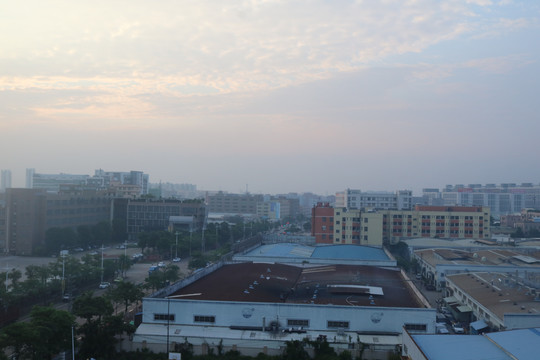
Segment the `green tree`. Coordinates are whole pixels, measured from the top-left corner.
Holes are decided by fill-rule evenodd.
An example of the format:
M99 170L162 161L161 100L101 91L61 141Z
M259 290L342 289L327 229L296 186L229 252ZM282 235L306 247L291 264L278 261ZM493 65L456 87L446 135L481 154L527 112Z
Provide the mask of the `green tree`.
M118 264L121 272L122 272L122 276L125 276L125 272L133 265L131 258L128 256L123 254L119 256L119 260Z
M27 355L31 355L33 351L32 345L38 340L37 330L28 322L16 322L5 327L0 334L0 347L3 349L11 348L16 359L23 358Z
M125 307L124 311L126 314L129 304L140 301L144 295L144 293L140 287L132 283L128 282L120 281L115 288L111 289L109 294L112 300L119 303L123 303Z
M86 322L91 322L93 318L97 318L100 322L103 316L110 315L113 313L113 308L109 300L104 297L94 297L92 292L86 292L75 299L72 309L73 314L86 320Z
M53 355L70 348L71 344L71 330L75 320L74 316L67 312L49 307L33 306L31 313L31 324L38 333L38 339L35 345L35 353L38 359L52 359Z
M5 327L0 335L0 345L4 348L11 346L17 358L46 359L52 359L53 355L69 348L71 343L71 329L74 323L74 318L69 312L48 307L34 306L30 314L30 321L14 323Z
M304 347L304 342L297 340L292 341L287 341L285 350L283 356L283 360L307 360L311 358Z
M129 328L123 322L122 316L113 316L113 307L109 299L105 297L94 297L92 292L87 292L74 301L72 310L75 315L84 319L84 324L79 328L78 332L82 337L79 347L79 357L84 358L94 357L95 358L111 359L115 357L115 344L119 341L117 335L121 334Z
M515 229L515 230L511 235L512 238L521 238L525 237L525 235L522 229L522 228L519 227Z
M147 278L145 280L145 287L154 291L161 288L165 286L165 275L163 271L159 270L154 270L156 271L151 272Z

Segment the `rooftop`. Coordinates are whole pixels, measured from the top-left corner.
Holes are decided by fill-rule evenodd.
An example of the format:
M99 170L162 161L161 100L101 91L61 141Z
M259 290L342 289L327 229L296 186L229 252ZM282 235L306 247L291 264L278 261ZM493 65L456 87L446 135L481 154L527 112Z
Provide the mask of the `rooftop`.
M421 257L425 261L432 266L447 264L462 265L482 265L495 266L499 265L512 266L521 266L525 267L532 266L537 267L540 260L540 256L539 252L525 254L514 250L506 249L489 249L473 251L469 251L457 249L437 248L433 249L416 250L415 254Z
M450 335L446 336L436 335L411 335L415 342L425 355L427 359L448 360L460 359L461 360L511 360L512 358L486 338L482 336L466 335Z
M335 245L309 246L291 243L279 243L263 245L245 254L246 257L253 256L261 256L270 258L277 257L304 258L307 260L311 258L316 259L351 260L372 260L389 261L390 259L382 248L353 245Z
M304 267L270 263L240 263L226 265L193 283L168 296L180 299L188 299L222 301L315 304L326 304L360 306L402 307L419 308L424 307L412 290L409 283L402 277L400 270L378 268L372 266L332 265Z
M489 333L485 335L450 335L446 336L434 335L411 335L414 341L425 355L427 359L448 360L454 359L467 360L508 360L506 359L530 360L537 359L540 351L540 328L531 328L525 329Z
M504 315L509 313L516 314L540 314L540 301L535 301L535 296L528 287L523 286L512 277L496 273L468 273L466 274L447 275L447 280L452 282L464 292L495 314L499 319L503 319Z

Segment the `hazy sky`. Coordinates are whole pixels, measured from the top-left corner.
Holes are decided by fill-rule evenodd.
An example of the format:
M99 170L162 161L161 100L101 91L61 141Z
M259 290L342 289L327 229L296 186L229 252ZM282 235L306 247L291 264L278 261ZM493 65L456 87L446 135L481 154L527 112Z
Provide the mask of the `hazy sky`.
M35 168L38 173L93 174L94 170L119 171L140 170L150 174L150 182L192 183L205 190L245 191L273 193L310 191L328 195L347 188L374 190L420 189L462 183L540 182L540 3L536 1L488 0L349 1L343 0L147 1L128 0L102 1L0 1L0 168L12 170L13 186L24 186L25 168Z

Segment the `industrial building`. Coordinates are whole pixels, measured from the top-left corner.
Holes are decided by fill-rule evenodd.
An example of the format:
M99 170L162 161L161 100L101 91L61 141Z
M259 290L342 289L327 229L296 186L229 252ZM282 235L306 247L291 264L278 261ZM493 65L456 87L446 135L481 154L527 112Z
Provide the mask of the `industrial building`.
M119 225L128 241L137 241L139 233L144 231L167 230L169 229L174 230L197 231L203 228L206 222L207 212L207 207L203 202L198 200L152 199L140 198L136 199L122 198L115 198L112 203L112 217Z
M162 352L168 345L169 349L188 341L197 353L207 353L219 344L226 351L233 349L247 355L255 355L260 352L271 354L281 354L288 340L294 340L326 338L337 351L348 350L357 355L362 347L383 357L401 344L401 335L404 328L414 333L435 333L435 312L405 275L383 255L368 252L365 259L355 259L360 263L373 256L382 258L372 260L372 265L337 264L335 259L317 258L322 262L314 264L309 260L298 262L301 257L315 258L310 255L293 255L306 251L305 247L286 245L284 251L273 248L257 248L245 256L260 256L259 261L245 262L224 262L201 269L188 278L143 300L142 322L134 335L133 343ZM290 264L273 262L274 254L289 253ZM330 252L334 246L322 246ZM387 266L376 266L377 261Z
M402 358L409 360L452 360L456 359L467 360L535 360L539 358L540 348L540 328L530 328L477 335L422 335L405 332L403 336Z
M536 282L528 281L507 273L485 272L476 272L451 275L447 276L446 292L447 296L444 301L457 319L466 323L478 320L485 322L491 331L508 330L532 327L540 327L540 295L537 291ZM540 273L536 272L534 276L540 280Z
M43 189L8 188L5 193L0 193L0 245L2 252L17 255L32 255L38 247L43 247L47 230L54 227L66 227L75 228L81 225L94 225L103 221L110 221L111 198L101 193L94 191L85 191L74 193L50 193Z
M426 284L433 285L436 289L440 290L445 288L447 279L449 275L467 272L487 272L510 273L528 281L540 276L540 254L537 250L531 249L522 249L513 247L499 248L494 246L486 245L482 248L478 248L483 244L476 244L476 249L467 249L437 248L416 250L412 252L412 257L418 264L418 272L422 277Z

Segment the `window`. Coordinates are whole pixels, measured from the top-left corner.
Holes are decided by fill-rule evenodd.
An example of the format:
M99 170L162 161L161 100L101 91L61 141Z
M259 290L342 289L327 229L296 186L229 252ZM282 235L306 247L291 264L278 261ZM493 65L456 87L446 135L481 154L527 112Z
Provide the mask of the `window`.
M417 331L426 331L427 329L427 325L425 324L405 324L405 326L406 330Z
M309 320L299 319L288 319L287 321L287 325L290 326L299 326L308 327L309 325Z
M322 226L322 230L325 231L326 230L326 226Z
M330 328L349 328L349 322L347 321L327 321L327 327Z
M158 320L157 321L161 320L168 321L166 320L173 321L175 320L175 315L173 314L156 314L155 312L154 316L154 320Z
M211 323L215 323L215 316L211 316L195 315L194 318L194 322L200 322Z

